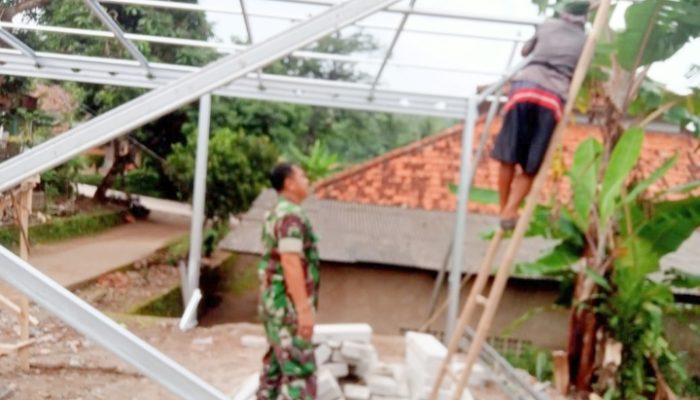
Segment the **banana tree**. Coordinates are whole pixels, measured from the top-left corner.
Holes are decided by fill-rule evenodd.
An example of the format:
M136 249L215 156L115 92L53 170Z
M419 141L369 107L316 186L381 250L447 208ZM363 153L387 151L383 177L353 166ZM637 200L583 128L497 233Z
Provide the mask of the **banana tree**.
M612 153L602 176L598 174L603 161L604 145L591 137L577 148L573 163L567 174L573 193L571 202L560 207L557 213L540 206L528 234L558 239L559 243L538 261L518 265L518 274L546 274L576 280L572 306L572 322L569 352L576 384L585 390L593 381L593 373L597 373L599 386L609 393L610 398L645 398L658 390L682 392L687 378L678 355L671 351L664 336L663 315L674 310L675 305L671 287L667 282L651 279L660 269L660 258L674 251L700 226L700 198L689 196L677 198L678 193L700 186L696 183L658 193L649 193L648 189L672 168L677 158L672 156L658 169L643 179L631 182L628 177L638 162L644 134L640 128L633 128L624 133ZM594 365L597 355L611 343L622 343L621 363L612 371L605 371L601 365ZM685 287L700 286L700 278L676 272L673 276L676 284L682 283ZM584 338L591 330L593 337Z
M662 119L680 124L686 133L700 134L700 90L682 96L672 93L646 77L651 64L669 58L693 38L700 36L700 0L643 0L628 7L625 14L626 28L619 33L609 29L600 45L576 105L602 128L603 142L592 139L583 142L577 150L568 175L573 192L572 202L554 207L558 211L553 225L551 212L540 206L528 233L559 239L559 244L540 260L518 266L521 273L559 274L570 278L572 294L569 345L568 349L571 380L579 390L595 390L612 398L647 398L651 395L663 396L683 389L684 371L678 358L669 348L663 333L662 316L674 306L670 285L650 278L658 269L661 256L677 249L700 224L700 200L692 196L670 197L671 193L648 193L650 186L664 175L676 161L672 157L652 174L635 180L631 177L638 160L644 135L642 127L652 121ZM618 349L621 343L621 363L613 368L602 368L606 349ZM674 196L697 187L691 184L684 188L676 188Z

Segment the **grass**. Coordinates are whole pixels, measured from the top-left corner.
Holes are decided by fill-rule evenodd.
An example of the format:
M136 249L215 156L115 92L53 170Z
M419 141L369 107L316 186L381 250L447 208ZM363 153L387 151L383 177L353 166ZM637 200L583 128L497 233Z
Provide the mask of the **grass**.
M177 265L178 260L182 259L186 257L189 251L190 241L189 235L185 235L169 243L164 251L164 258L166 263L170 265Z
M219 267L223 280L220 287L226 292L237 296L242 295L258 287L258 282L257 269L255 265L237 266L237 255L232 255Z
M141 306L136 307L130 314L146 315L150 316L167 317L179 318L184 312L184 306L182 302L182 297L180 288L179 286L172 289L165 294Z
M513 367L522 369L527 371L541 382L552 380L554 367L551 352L532 345L524 345L519 354L512 352L506 352L503 355Z
M54 242L87 235L95 234L121 224L123 221L122 216L120 211L104 211L88 214L81 214L69 217L61 218L55 218L43 224L30 226L29 231L29 236L30 240L33 244ZM19 237L20 233L19 228L15 225L0 228L0 244L6 247L16 249L19 244Z

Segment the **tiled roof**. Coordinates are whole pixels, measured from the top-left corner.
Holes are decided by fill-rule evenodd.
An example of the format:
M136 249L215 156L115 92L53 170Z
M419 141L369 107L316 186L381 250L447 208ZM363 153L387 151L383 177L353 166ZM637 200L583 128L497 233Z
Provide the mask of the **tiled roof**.
M457 125L434 135L348 169L317 184L315 192L318 198L355 203L446 211L453 211L456 206L456 196L449 191L449 184L458 182L462 125ZM656 169L669 157L678 152L679 158L676 164L652 190L683 184L700 178L700 140L680 134L648 132L645 137L640 164L635 173L645 177ZM488 156L493 146L493 141L500 128L500 121L496 120L490 131L484 157L477 169L474 186L480 188L497 189L498 164ZM562 148L561 158L567 167L571 165L576 146L590 136L601 137L600 129L592 125L573 124L568 127ZM570 192L566 179L554 180L551 173L541 196L544 201L554 193L566 199ZM472 211L492 213L497 211L495 206L469 204ZM484 127L479 123L474 140L474 149L478 144Z

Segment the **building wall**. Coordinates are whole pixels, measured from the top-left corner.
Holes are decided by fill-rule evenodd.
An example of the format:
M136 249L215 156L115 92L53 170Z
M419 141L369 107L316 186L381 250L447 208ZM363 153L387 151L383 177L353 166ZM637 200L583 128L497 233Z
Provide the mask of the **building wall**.
M435 277L435 272L413 269L351 264L323 263L321 271L318 323L368 322L377 333L398 334L403 329L418 329L426 320ZM491 331L491 335L500 335L504 329L515 320L532 309L551 305L556 296L556 289L549 285L522 281L510 280ZM560 311L549 311L537 315L526 322L512 337L528 340L539 346L563 349L566 343L567 315ZM251 287L248 292L225 297L219 307L207 313L201 322L207 325L225 322L254 321L256 316L257 287ZM246 276L245 270L256 267L259 257L241 254L237 259L236 276ZM444 317L438 320L430 330L443 331ZM469 290L462 290L462 302L466 299ZM443 295L447 288L445 284Z
M368 322L377 333L396 334L403 329L419 329L427 319L435 277L435 272L390 267L345 265L326 263L322 267L322 281L318 320L322 323L349 322ZM557 297L556 287L551 284L526 281L511 280L503 297L490 334L499 337L506 328L519 318L532 310L550 306ZM538 346L565 349L568 314L563 311L548 310L536 314L515 331L512 337L530 341ZM430 330L443 331L445 323L444 316L432 326ZM462 291L462 303L469 292L469 288Z
M402 329L418 329L426 320L435 277L435 272L373 265L324 263L321 269L321 280L319 312L317 318L319 323L365 322L370 324L377 333L388 334L399 334ZM568 312L550 308L557 296L557 287L552 283L527 280L510 279L495 318L490 336L501 336L506 328L526 313L533 313L511 336L516 339L526 340L540 347L552 349L566 349L568 325ZM239 254L232 278L250 281L244 286L249 289L224 297L220 305L206 314L200 321L204 326L228 322L256 322L257 283L251 275L258 264L259 257L247 254ZM700 335L687 328L691 324L700 325L700 315L689 310L683 319L668 321L668 336L673 347L688 352L690 372L700 374L700 356ZM445 327L443 317L430 330L441 331ZM469 292L469 286L462 293L462 303Z

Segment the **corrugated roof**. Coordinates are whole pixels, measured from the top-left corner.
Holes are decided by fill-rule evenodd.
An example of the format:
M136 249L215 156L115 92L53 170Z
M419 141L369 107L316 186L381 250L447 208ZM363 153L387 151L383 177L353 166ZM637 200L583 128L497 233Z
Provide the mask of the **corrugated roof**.
M355 264L377 264L437 271L442 267L454 227L454 214L448 212L347 203L320 199L308 199L304 205L315 229L321 238L319 248L322 261ZM262 253L261 229L265 214L276 203L276 194L270 189L260 195L251 208L222 242L221 247L226 250L254 254ZM485 255L488 242L479 236L496 225L497 219L491 215L469 214L465 243L464 272L474 272ZM678 251L665 257L662 261L662 269L677 268L691 273L700 274L700 234L695 233ZM525 238L516 259L520 262L534 260L543 252L551 248L556 243L538 238ZM676 290L676 293L700 297L700 290ZM504 243L501 247L501 253L507 247Z
M319 247L321 258L325 261L348 263L360 263L379 264L430 270L438 270L442 267L454 228L454 214L446 212L346 203L331 200L309 199L304 205L315 229L321 238ZM240 252L260 254L263 249L260 240L261 228L265 213L273 207L277 195L269 189L260 195L249 212L244 215L239 225L235 227L222 243L224 249ZM470 215L465 243L465 271L475 271L485 254L488 242L481 238L480 234L497 225L496 217L485 215ZM519 259L528 260L535 259L541 251L548 248L549 244L541 239L526 239L526 244L522 248Z

